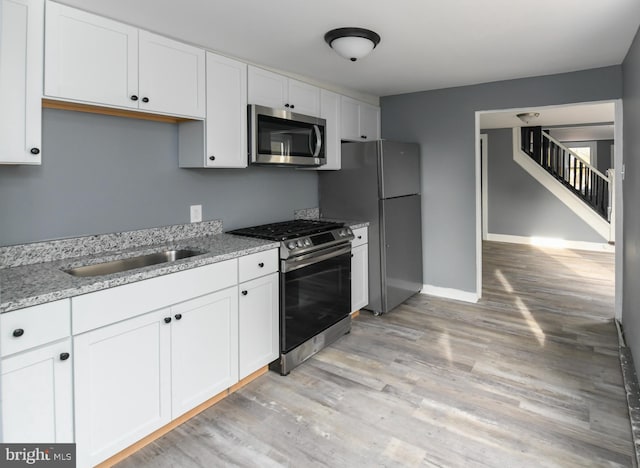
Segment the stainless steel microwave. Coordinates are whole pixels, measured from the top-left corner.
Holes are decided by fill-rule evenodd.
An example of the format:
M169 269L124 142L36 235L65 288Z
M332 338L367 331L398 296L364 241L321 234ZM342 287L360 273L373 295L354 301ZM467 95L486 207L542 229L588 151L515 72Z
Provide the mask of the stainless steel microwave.
M325 119L294 113L287 110L275 109L257 105L248 105L249 160L251 164L286 166L319 166L326 163L325 146L325 133L326 123Z

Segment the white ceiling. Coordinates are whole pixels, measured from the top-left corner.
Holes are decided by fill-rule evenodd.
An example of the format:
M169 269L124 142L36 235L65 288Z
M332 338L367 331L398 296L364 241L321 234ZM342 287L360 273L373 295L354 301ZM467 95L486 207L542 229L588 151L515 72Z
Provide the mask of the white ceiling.
M609 123L614 122L615 116L615 107L613 102L606 102L594 104L584 104L565 106L552 106L522 109L513 109L502 111L496 111L484 112L480 114L480 129L510 128L522 126L527 125L515 115L522 112L538 112L540 116L530 121L528 125L537 126L574 126L578 124Z
M532 2L508 0L396 0L325 0L321 1L277 0L60 0L65 3L235 57L293 74L305 76L337 88L349 89L375 96L380 96L571 71L620 64L623 60L640 22L640 0L537 0ZM357 62L350 62L336 55L322 39L326 31L338 27L366 27L380 34L382 41L371 55Z

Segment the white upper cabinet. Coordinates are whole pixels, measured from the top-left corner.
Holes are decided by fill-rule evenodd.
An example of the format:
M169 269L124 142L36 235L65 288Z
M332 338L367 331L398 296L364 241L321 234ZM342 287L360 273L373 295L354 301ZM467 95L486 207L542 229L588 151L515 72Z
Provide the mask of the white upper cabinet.
M139 75L140 109L163 113L201 117L205 117L205 54L204 50L158 35L140 30L139 35Z
M0 0L0 163L17 164L41 164L41 108L44 6L43 0Z
M325 152L327 163L314 169L319 170L339 170L341 167L341 120L340 95L333 92L321 89L321 112L320 117L326 120L325 133Z
M46 9L45 64L45 81L44 92L46 96L121 107L137 108L139 103L131 98L138 96L138 29L121 23L52 2L47 2Z
M206 161L206 167L231 167L242 168L247 166L247 64L207 52L207 86Z
M365 141L376 140L380 138L380 108L345 96L341 96L341 137L343 140L358 141Z
M256 67L248 66L248 96L249 104L255 104L278 109L285 109L297 113L314 116L320 116L320 89L306 83L289 78L285 76Z
M111 20L48 1L46 11L45 58L45 78L44 95L51 97L91 104L138 109L151 112L203 118L205 114L205 55L203 50Z
M245 63L207 52L206 57L206 122L196 121L180 122L179 127L179 166L186 168L244 168L248 166L247 143L247 67Z

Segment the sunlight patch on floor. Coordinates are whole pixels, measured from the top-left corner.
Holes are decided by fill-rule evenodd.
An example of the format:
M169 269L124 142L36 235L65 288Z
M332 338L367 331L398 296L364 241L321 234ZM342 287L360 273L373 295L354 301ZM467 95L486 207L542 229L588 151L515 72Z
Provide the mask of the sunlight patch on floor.
M520 297L516 295L514 299L516 306L523 316L531 331L541 346L544 347L546 339L546 335ZM494 274L506 292L510 293L514 293L514 289L501 270L496 270Z

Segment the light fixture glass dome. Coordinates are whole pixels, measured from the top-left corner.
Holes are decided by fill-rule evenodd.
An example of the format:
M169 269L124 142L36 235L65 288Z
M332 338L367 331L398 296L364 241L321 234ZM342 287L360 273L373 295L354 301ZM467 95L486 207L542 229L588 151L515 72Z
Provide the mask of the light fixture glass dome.
M374 44L368 39L360 37L355 37L342 37L332 41L331 46L338 54L347 59L355 61L364 57L370 53L374 49Z
M330 31L325 34L325 40L339 55L352 61L355 61L364 57L370 53L377 45L380 41L380 37L376 32L361 28L339 28Z

